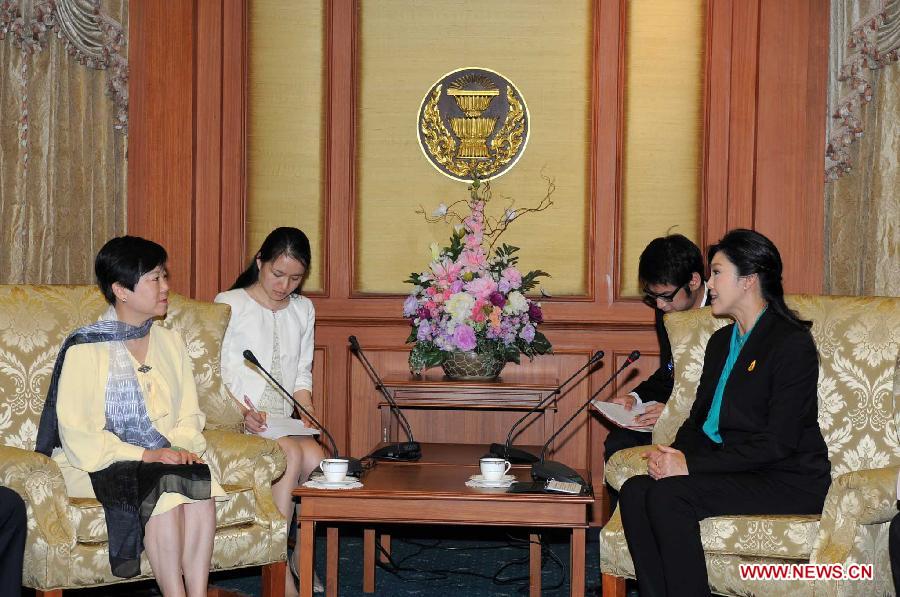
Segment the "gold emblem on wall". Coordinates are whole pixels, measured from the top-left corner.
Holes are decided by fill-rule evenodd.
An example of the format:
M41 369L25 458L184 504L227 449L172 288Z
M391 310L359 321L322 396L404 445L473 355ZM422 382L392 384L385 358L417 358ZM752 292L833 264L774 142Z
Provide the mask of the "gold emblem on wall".
M455 180L470 181L476 177L483 180L499 177L512 168L524 152L530 128L527 106L522 95L512 82L499 73L484 68L468 67L443 75L427 92L420 106L417 124L419 144L426 157L438 171Z

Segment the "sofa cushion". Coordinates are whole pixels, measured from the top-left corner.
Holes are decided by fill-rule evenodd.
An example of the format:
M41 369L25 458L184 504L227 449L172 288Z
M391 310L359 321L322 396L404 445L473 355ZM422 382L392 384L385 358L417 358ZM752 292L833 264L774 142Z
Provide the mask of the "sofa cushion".
M107 530L103 508L95 498L69 498L68 503L69 518L74 526L78 543L87 544L95 544L106 543L108 539ZM229 498L229 500L216 502L216 530L250 524L254 522L257 505L255 495L252 487L222 484Z
M820 516L778 515L757 515L755 516L723 516L704 519L700 523L702 543L705 553L731 554L753 557L771 557L808 560L818 531Z

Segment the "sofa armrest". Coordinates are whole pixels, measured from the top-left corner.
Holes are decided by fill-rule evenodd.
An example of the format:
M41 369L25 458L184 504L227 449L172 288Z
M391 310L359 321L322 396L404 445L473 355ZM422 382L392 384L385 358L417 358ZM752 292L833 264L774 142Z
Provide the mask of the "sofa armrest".
M897 482L900 465L882 468L862 470L846 473L834 479L826 497L818 533L811 556L811 562L820 563L843 563L850 553L860 525L870 525L888 522L897 514Z
M56 462L40 453L13 447L0 445L0 484L17 492L25 501L35 522L34 528L29 528L29 535L35 533L46 542L48 546L73 545L75 541L75 531L68 518L67 503L68 499L64 479Z
M268 526L274 521L284 522L284 518L273 502L271 486L274 481L281 477L285 470L286 464L284 453L275 441L252 435L223 430L205 430L203 434L207 441L206 460L222 484L252 486L260 509L256 514L258 523Z
M606 464L604 471L605 480L618 492L626 480L634 476L647 474L647 461L642 455L654 447L651 445L645 445L626 449L616 452Z

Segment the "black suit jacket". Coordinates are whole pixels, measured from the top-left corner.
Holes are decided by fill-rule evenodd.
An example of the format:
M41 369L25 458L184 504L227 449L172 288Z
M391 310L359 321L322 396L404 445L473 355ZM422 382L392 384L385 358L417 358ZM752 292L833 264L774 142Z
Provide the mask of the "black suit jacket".
M712 335L707 345L703 370L691 414L678 431L673 447L684 452L690 473L764 472L800 489L824 495L830 484L830 465L826 446L819 427L817 394L818 360L815 344L809 331L795 326L769 309L760 318L738 357L724 390L719 428L723 443L717 445L702 431L729 349L733 324L720 329Z
M632 390L638 394L643 402L654 401L665 403L669 400L674 384L674 367L670 343L664 323L664 312L655 308L655 328L660 351L659 355L660 365L658 369L645 380ZM708 294L702 306L707 306L709 299Z

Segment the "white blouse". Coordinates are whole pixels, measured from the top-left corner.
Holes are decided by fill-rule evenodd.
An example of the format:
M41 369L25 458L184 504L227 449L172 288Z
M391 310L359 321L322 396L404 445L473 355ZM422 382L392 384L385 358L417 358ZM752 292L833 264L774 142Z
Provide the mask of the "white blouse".
M308 298L298 295L291 295L288 306L282 310L274 311L264 307L252 298L245 289L235 289L218 294L213 301L231 305L231 317L226 331L222 349L222 379L235 398L242 404L245 395L259 408L267 387L272 386L266 376L243 358L243 350L250 349L261 363L293 394L302 389L312 391L312 366L314 351L315 308ZM290 416L293 407L283 399L281 415ZM273 363L276 333L280 358L278 363ZM265 408L271 414L279 414Z

